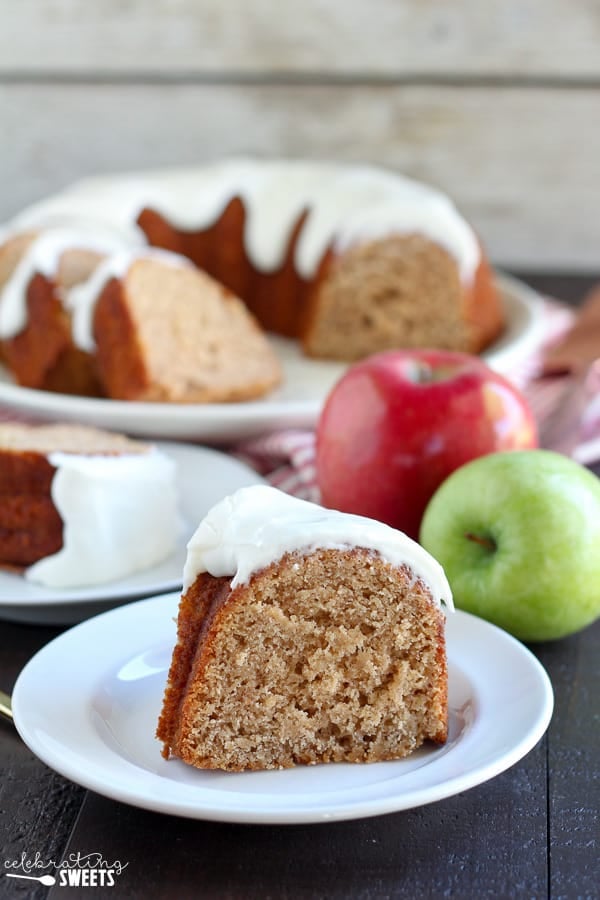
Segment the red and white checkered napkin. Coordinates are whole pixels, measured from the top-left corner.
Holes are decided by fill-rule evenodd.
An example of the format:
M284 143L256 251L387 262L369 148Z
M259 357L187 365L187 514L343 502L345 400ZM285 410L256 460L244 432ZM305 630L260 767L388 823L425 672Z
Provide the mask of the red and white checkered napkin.
M316 502L320 501L316 480L314 431L293 429L281 431L242 443L232 449L236 456L252 466L273 485L288 493ZM541 427L552 413L570 385L570 376L540 376L543 350L557 341L572 325L575 315L572 310L549 299L544 305L544 328L540 330L541 338L539 346L533 353L519 362L508 377L524 392ZM572 456L584 465L600 461L600 383L596 395L591 397L583 416L577 445Z

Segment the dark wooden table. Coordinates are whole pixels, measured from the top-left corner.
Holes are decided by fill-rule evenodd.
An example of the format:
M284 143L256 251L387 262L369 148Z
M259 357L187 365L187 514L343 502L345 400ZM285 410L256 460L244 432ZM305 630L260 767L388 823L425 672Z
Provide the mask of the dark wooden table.
M293 898L471 898L600 898L599 838L600 621L579 634L555 643L531 647L550 675L555 693L555 711L548 733L523 760L498 777L474 789L426 807L363 820L317 825L269 826L234 825L179 819L131 808L82 789L49 770L30 753L9 723L0 723L0 897L109 896L115 898L231 898L237 900ZM53 888L4 877L4 862L26 856L57 860L92 852L129 864L113 887ZM59 633L61 629L0 622L0 686L9 692L21 668L35 652ZM525 275L533 285L568 301L577 302L592 279Z

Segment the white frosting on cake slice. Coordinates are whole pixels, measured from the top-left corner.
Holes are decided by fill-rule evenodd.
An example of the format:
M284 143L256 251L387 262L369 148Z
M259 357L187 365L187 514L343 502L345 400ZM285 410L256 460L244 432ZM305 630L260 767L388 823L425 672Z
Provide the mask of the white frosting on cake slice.
M65 251L76 249L92 251L101 255L112 254L124 247L123 238L117 233L98 227L89 227L60 226L45 230L35 238L26 250L0 292L0 339L11 339L25 328L28 319L27 306L27 292L31 279L38 273L52 279L57 274L61 258Z
M123 250L104 259L93 272L89 279L77 285L65 294L64 305L71 315L71 329L73 342L79 348L87 352L94 352L96 345L93 333L93 319L97 300L109 281L114 278L120 279L124 277L133 263L139 259L154 259L171 266L180 267L192 267L193 265L188 258L159 248L144 247Z
M100 584L117 580L160 563L174 551L181 529L175 476L177 467L170 458L155 447L145 452L109 455L88 455L59 452L48 453L49 462L56 468L51 487L52 499L63 521L63 547L56 553L39 560L25 571L26 579L54 588L67 588Z
M192 585L199 573L207 572L216 577L232 576L232 587L247 582L253 573L259 571L289 552L310 553L318 549L337 549L346 550L357 547L373 551L395 567L405 565L428 586L435 602L453 608L452 593L442 567L424 548L401 532L377 521L360 516L338 512L291 496L269 486L257 485L240 489L220 502L210 510L188 543L188 552L184 572L184 592Z

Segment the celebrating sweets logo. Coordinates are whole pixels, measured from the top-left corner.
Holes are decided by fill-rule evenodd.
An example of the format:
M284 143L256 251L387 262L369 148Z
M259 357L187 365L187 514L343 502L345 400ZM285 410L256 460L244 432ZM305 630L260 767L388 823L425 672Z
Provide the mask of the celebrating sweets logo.
M83 854L79 852L73 853L59 862L52 860L44 860L38 850L34 856L30 856L24 851L18 859L4 861L5 876L9 878L36 881L46 886L57 885L67 887L111 887L115 885L117 879L130 863L117 860L110 862L104 859L100 853L94 852Z

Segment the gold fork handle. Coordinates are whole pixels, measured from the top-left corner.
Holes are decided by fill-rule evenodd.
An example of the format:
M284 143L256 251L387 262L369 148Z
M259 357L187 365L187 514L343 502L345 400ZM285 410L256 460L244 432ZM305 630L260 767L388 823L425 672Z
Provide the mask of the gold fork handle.
M9 695L0 690L0 716L4 717L10 721L13 721L12 706L11 699Z

